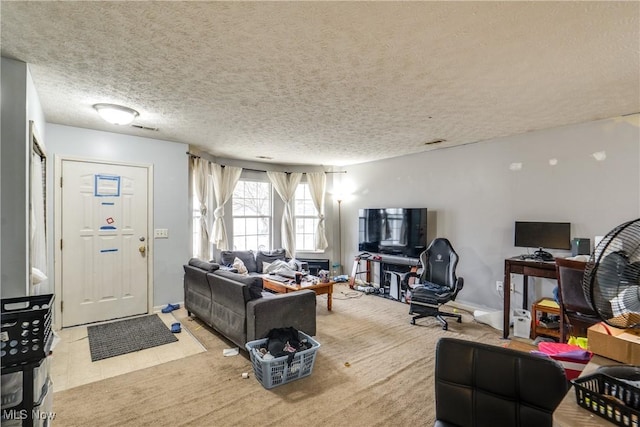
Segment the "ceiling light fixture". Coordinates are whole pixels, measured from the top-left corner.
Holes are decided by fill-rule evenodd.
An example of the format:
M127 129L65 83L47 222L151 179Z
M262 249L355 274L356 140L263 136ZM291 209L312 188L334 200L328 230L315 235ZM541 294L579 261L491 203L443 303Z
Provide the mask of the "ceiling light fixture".
M113 104L101 103L93 105L93 107L104 120L115 125L129 125L139 114L137 111L130 108Z

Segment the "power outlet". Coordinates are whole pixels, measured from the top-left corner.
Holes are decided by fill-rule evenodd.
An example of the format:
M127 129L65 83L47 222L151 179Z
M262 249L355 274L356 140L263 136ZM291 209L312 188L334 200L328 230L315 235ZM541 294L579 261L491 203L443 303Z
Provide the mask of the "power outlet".
M168 229L155 229L154 232L154 237L158 239L159 238L168 239L169 235L168 234Z
M498 292L502 292L503 290L503 282L501 281L496 281L496 291Z

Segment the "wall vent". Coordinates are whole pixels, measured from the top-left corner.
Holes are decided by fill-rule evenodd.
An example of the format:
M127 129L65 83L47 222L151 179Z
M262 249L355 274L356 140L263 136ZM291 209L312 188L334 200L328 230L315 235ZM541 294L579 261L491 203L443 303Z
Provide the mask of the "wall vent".
M158 131L159 129L160 128L153 127L149 127L140 125L132 124L131 127L132 127L143 130L154 131Z
M429 141L424 143L424 145L432 145L441 143L447 141L444 139L434 139L436 140Z

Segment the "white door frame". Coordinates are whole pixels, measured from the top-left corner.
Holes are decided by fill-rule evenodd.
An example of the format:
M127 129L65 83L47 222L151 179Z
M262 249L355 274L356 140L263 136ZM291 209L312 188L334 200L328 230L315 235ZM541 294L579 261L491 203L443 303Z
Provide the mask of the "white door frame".
M144 164L85 158L70 156L55 155L54 182L54 202L53 206L54 216L54 258L55 292L57 298L54 299L54 319L53 326L55 330L59 330L62 325L62 312L61 308L62 298L62 254L60 242L62 237L62 195L60 182L62 177L62 165L63 161L73 161L89 163L137 167L146 169L148 182L147 195L148 216L147 221L147 234L150 238L147 239L148 260L147 265L147 313L153 312L153 286L154 280L153 275L154 267L154 239L152 239L154 226L153 221L153 191L154 187L153 176L153 164Z

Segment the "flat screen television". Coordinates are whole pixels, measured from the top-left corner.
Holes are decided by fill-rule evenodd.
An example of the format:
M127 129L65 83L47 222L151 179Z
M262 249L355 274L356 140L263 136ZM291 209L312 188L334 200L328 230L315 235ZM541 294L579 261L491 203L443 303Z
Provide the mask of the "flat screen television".
M562 249L571 250L570 227L570 223L564 222L529 222L515 221L514 244L516 247L539 248L539 252L545 252L541 249Z
M427 208L370 208L359 210L359 251L364 252L384 254L416 258L426 249L427 241Z

